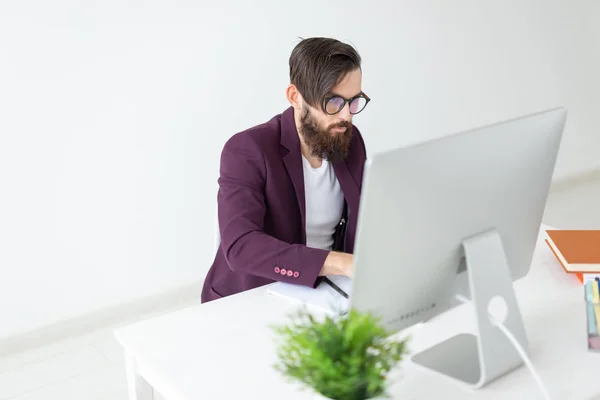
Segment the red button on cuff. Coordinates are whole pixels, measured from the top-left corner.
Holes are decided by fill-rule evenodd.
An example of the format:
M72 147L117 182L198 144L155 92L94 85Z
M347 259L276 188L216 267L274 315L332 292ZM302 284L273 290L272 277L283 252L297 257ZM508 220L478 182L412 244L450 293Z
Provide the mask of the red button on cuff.
M281 275L285 275L287 274L287 270L283 268L280 270Z
M293 271L293 276L294 278L298 278L299 276L299 272L295 271L294 273Z
M293 271L292 270L288 270L287 272L287 276L290 277L293 275Z
M274 270L275 273L279 273L280 272L280 268L279 267L275 267Z

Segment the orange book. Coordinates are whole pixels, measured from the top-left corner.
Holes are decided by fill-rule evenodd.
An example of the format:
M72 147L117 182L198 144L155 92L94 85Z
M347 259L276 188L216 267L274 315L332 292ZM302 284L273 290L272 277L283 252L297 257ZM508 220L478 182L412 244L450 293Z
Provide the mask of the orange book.
M587 275L600 275L600 230L546 230L548 236L546 242L558 260L565 271L570 274L575 274L579 280L583 283Z

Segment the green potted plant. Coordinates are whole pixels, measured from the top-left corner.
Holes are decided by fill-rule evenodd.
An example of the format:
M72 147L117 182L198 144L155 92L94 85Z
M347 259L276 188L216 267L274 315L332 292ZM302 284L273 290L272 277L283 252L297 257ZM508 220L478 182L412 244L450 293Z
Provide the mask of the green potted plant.
M338 317L327 317L316 319L305 309L301 309L291 317L290 323L274 328L281 343L277 347L278 362L274 367L286 377L313 390L317 394L333 400L361 400L387 397L387 389L389 373L403 357L407 339L400 341L391 339L390 334L373 314L351 310L345 315Z

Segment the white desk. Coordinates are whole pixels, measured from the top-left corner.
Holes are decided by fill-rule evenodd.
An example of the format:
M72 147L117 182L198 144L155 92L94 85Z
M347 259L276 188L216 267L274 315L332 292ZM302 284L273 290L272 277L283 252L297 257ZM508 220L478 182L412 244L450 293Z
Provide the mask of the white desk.
M127 357L131 400L152 400L152 387L168 400L231 399L311 399L312 393L284 380L272 367L276 360L271 324L281 324L297 305L291 301L268 295L263 287L213 302L192 307L163 316L134 324L116 331L116 337L123 346ZM566 276L543 241L546 235L541 233L529 275L514 284L529 339L532 360L554 399L590 399L600 394L600 354L588 353L586 346L586 325L582 286L573 278ZM541 394L525 365L477 392L421 371L406 361L401 364L402 378L390 387L391 397L401 399L541 399ZM469 305L465 304L427 323L411 329L411 352L429 346L461 331L473 332Z

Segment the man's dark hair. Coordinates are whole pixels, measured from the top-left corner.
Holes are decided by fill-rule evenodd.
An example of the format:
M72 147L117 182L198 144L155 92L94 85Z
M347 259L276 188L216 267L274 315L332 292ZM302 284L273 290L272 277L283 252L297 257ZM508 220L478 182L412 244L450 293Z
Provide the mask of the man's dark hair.
M330 38L316 37L301 40L293 50L289 59L290 83L294 84L309 105L320 108L321 103L325 95L338 85L349 72L361 67L361 57L353 47L338 40Z

